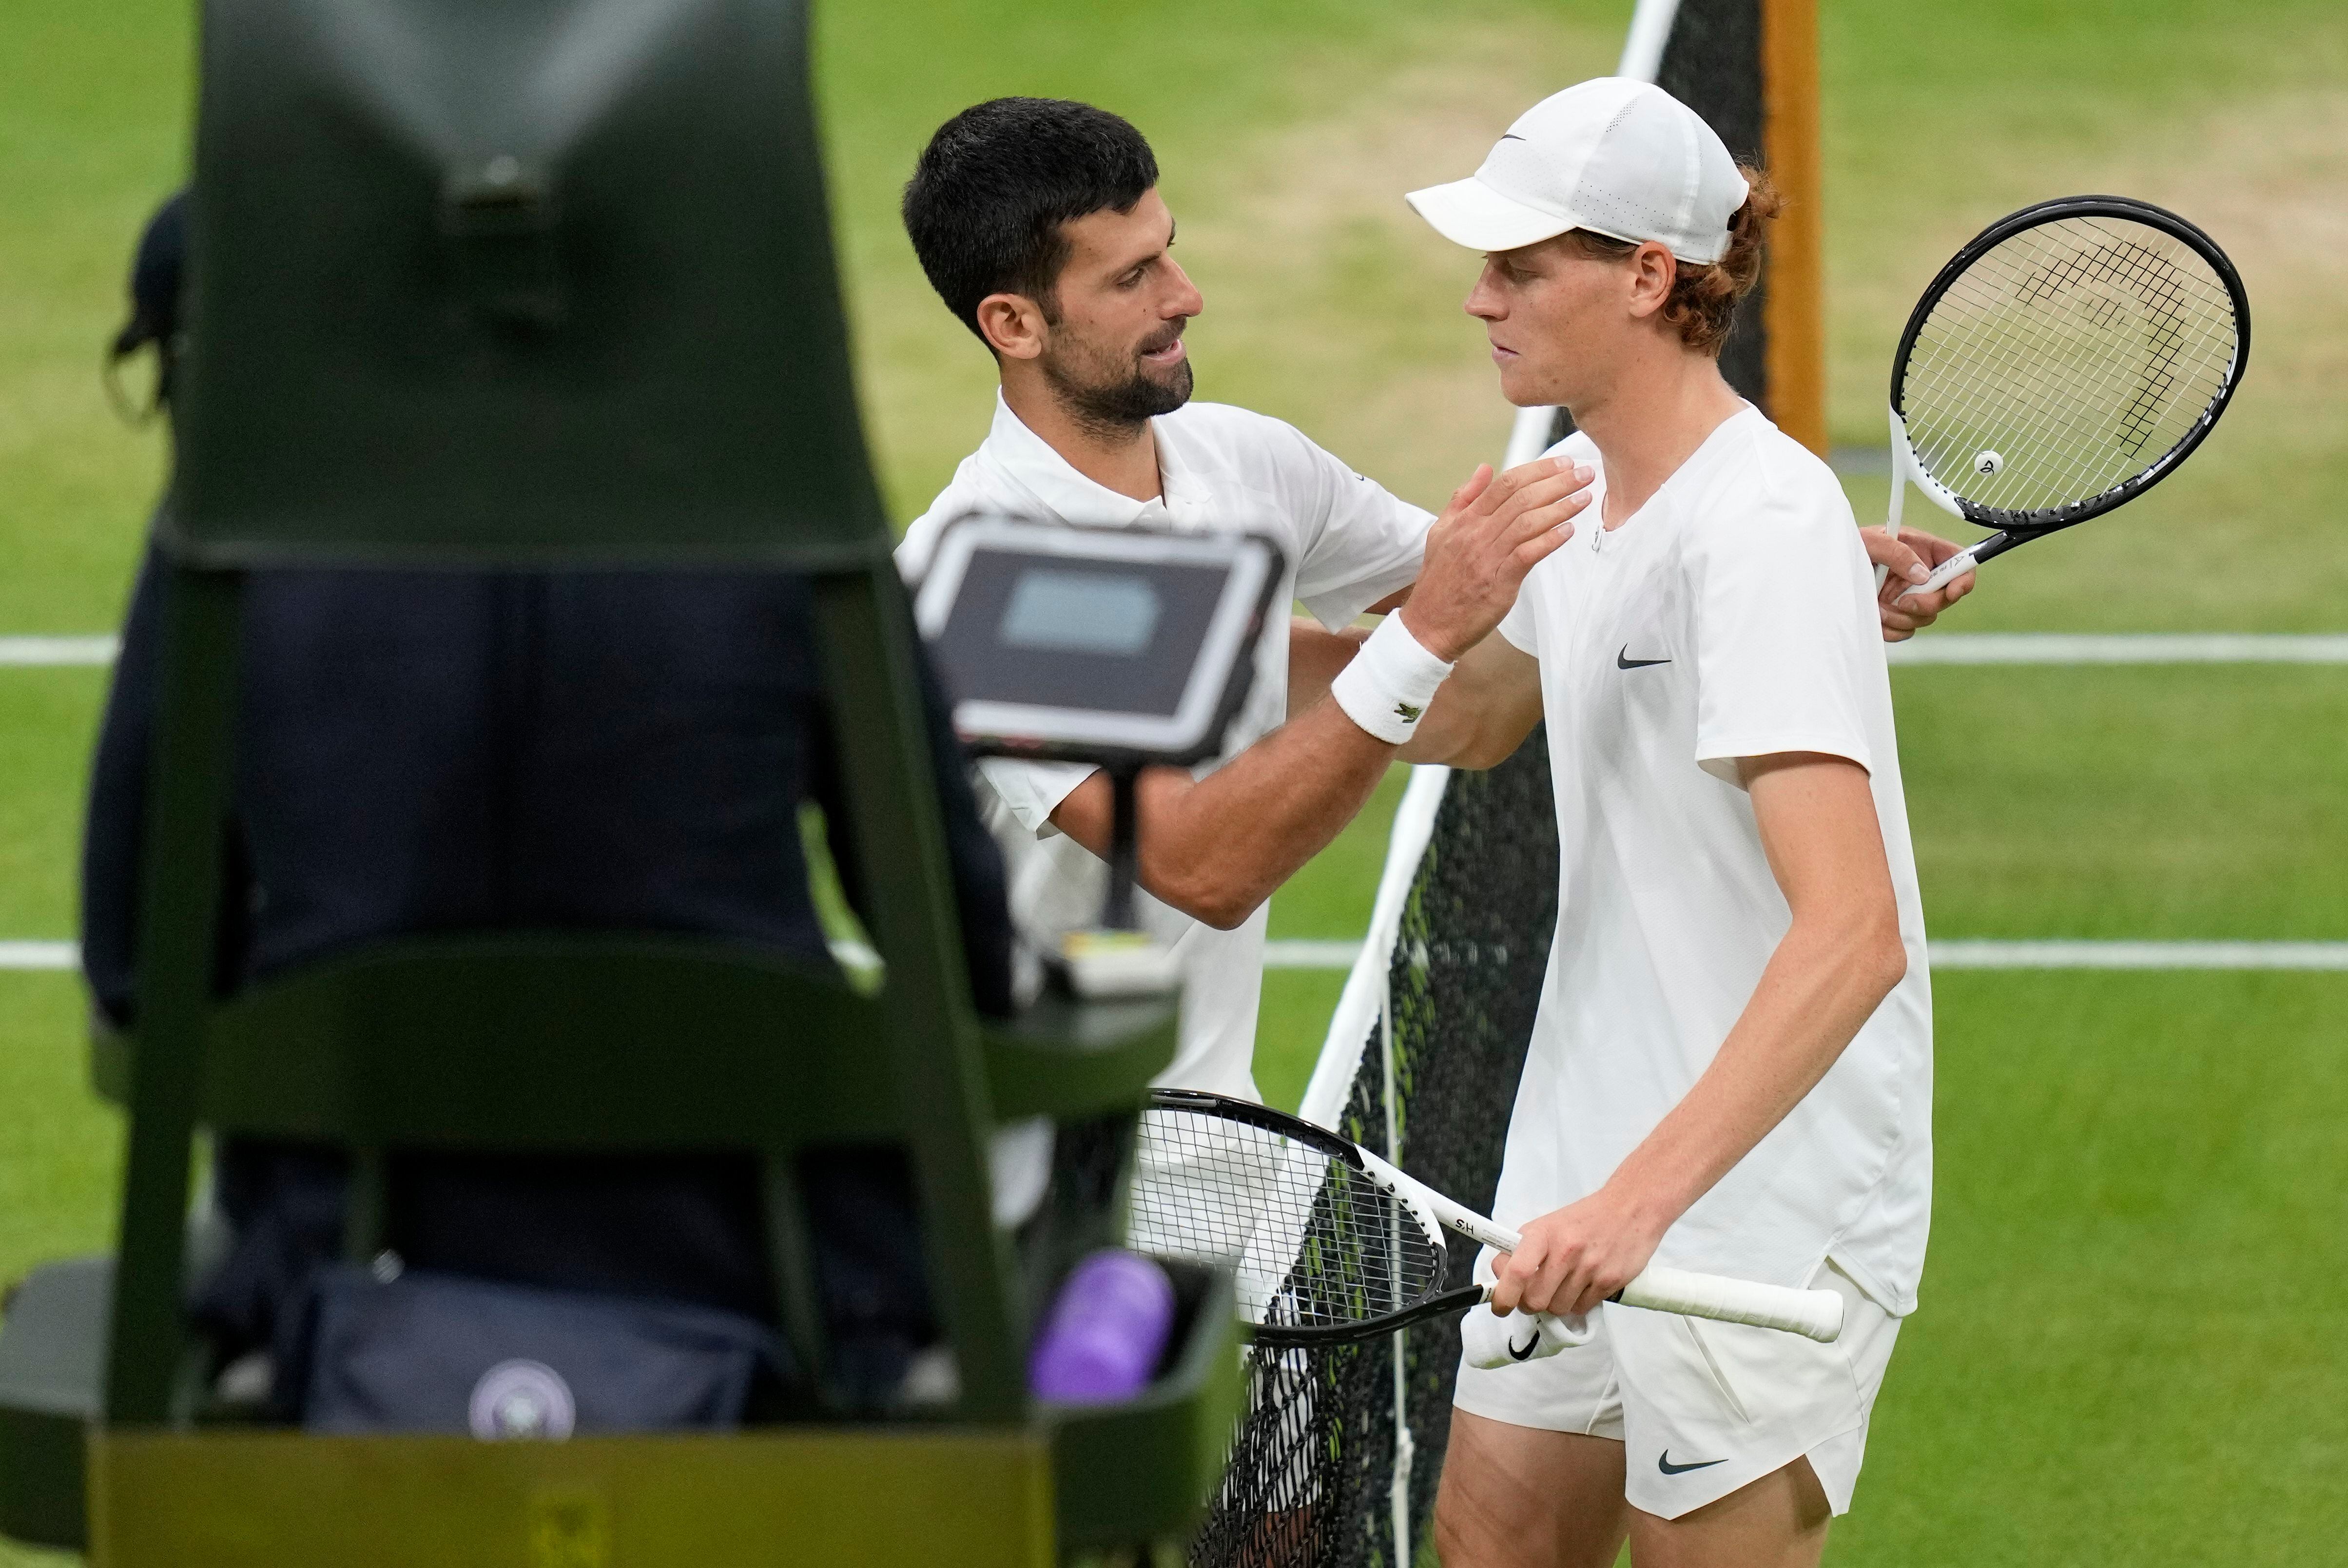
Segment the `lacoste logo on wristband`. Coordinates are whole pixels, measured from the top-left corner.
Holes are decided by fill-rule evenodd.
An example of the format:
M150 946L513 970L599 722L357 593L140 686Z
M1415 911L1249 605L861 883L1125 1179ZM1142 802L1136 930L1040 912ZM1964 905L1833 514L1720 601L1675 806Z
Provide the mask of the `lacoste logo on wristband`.
M1395 707L1395 715L1406 722L1416 722L1422 716L1424 708L1398 701Z

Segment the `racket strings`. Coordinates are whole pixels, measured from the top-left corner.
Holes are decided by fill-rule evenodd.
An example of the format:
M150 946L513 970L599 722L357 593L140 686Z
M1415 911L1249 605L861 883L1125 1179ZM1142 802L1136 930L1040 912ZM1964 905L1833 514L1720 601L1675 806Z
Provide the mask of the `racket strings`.
M2127 363L2137 349L2107 294L2093 309L2107 324L2100 343L2057 314L2044 315L2038 345L1974 334L1970 347L1978 360L1971 384L1950 388L1966 395L1955 407L1963 416L1926 435L1925 447L1957 490L1989 504L2024 510L2039 497L2017 494L2036 480L2048 505L2097 494L2141 469L2141 454L2162 407L2174 405L2175 371L2184 336L2174 312L2155 312L2139 364ZM1982 449L1997 450L2009 460L2005 478L1969 475L1972 456ZM2041 274L2024 278L2024 288L2049 298L2064 280ZM2209 399L2189 408L2161 453L2174 446ZM2116 376L2135 373L2125 403ZM2210 396L2223 382L2213 376ZM2165 289L2150 292L2157 304Z
M1328 1328L1363 1323L1404 1310L1435 1293L1441 1283L1447 1254L1402 1205L1359 1171L1319 1150L1251 1124L1196 1112L1155 1109L1144 1114L1128 1215L1128 1244L1141 1253L1236 1265L1242 1315L1258 1325Z
M2156 328L2146 335L2151 351L2139 373L2117 418L2111 412L2118 400L2106 363L2101 383L2078 372L2097 347L2076 325L2041 313L2057 346L2032 347L2009 334L2003 342L1977 331L1971 345L1979 364L1960 401L1944 395L1960 417L1924 432L1930 460L1959 490L1988 504L2023 510L2038 503L2054 505L2099 493L2136 470L2137 458L2147 439L2147 414L2170 402L2182 339L2174 311L2153 311ZM2122 253L2116 267L2111 255L2074 257L2069 266L2045 267L2023 273L2017 294L2041 301L2058 297L2091 270L2133 283L2157 305L2173 291L2174 277L2147 276L2141 254ZM1998 449L2009 463L2003 482L1977 482L1968 471L1975 451ZM2110 330L2122 307L2107 294L2093 303L2087 324L2105 322L2103 360L2114 361L2108 345L2125 335ZM2160 452L2172 449L2207 398L2192 407ZM1968 304L1967 291L1952 290L1958 309ZM2035 480L2039 493L2016 495Z
M2135 457L2147 441L2158 409L2171 402L2176 364L2186 346L2183 277L2166 257L2136 241L2081 247L2045 264L2016 269L2014 261L2029 259L2027 251L2011 242L1987 255L1945 296L1946 311L1936 307L1937 325L2000 325L2000 284L2030 315L2037 342L2010 333L2002 340L1980 331L1950 333L2001 376L2020 377L2070 434L2095 441L2110 412L2116 388L2084 381L2080 369L2139 370L2128 404L2110 427L2126 456ZM2143 335L2141 364L2128 364L2140 323ZM2051 307L2065 299L2085 307L2075 313Z
M2048 511L2096 497L2160 466L2219 401L2233 371L2240 332L2225 284L2199 253L2160 230L2119 220L2072 218L2029 229L1986 252L1936 302L1916 338L1902 381L1903 413L1919 461L1932 477L1959 496L2003 511ZM1988 452L1998 456L1996 472L1982 473L1975 465Z

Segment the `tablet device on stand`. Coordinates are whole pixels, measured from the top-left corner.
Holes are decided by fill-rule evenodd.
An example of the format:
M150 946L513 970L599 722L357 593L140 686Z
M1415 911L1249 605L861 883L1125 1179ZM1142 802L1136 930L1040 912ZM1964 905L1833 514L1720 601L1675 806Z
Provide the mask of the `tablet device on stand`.
M1114 797L1108 891L1097 926L1070 934L1049 959L1056 975L1080 996L1131 995L1169 990L1177 981L1171 954L1138 929L1134 913L1138 835L1138 776L1147 765L1188 766L1218 755L1254 682L1257 645L1272 616L1286 562L1271 540L1248 532L1177 533L1152 530L1089 528L981 514L960 520L943 531L913 603L917 624L953 701L953 721L963 740L978 754L1095 764L1110 777Z

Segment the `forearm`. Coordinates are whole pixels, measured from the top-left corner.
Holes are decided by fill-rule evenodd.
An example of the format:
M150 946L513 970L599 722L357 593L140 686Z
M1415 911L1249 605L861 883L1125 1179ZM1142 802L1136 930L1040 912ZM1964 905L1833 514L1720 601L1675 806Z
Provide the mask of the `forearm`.
M1209 776L1195 782L1178 769L1150 769L1141 779L1138 873L1141 885L1160 901L1206 923L1225 929L1236 927L1355 816L1395 758L1395 748L1365 732L1325 696ZM1096 853L1106 855L1109 840L1108 786L1097 774L1064 800L1052 820Z
M1491 768L1512 756L1542 716L1538 662L1495 634L1468 652L1437 693L1411 741L1401 749L1400 759L1416 764L1437 764L1473 769Z
M1287 714L1299 716L1327 695L1332 682L1345 666L1368 634L1366 628L1350 626L1333 632L1307 617L1291 619Z
M1797 920L1773 954L1751 998L1709 1066L1689 1092L1625 1160L1609 1182L1658 1235L1706 1192L1771 1131L1821 1079L1905 972L1895 921L1887 932L1879 915Z

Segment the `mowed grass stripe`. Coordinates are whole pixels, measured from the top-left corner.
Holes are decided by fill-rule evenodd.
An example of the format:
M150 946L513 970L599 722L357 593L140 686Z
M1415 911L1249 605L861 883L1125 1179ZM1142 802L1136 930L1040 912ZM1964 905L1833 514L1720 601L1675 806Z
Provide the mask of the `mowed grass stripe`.
M2324 975L1973 975L1937 984L1934 1230L1917 1315L1905 1325L1874 1422L1856 1510L1836 1524L1829 1562L1983 1568L2045 1564L2303 1564L2324 1560L2348 1532L2348 1362L2337 1351L2348 1317L2336 1286L2348 1262L2339 1195L2348 1185L2347 983Z
M31 939L67 935L77 929L75 885L89 763L107 685L106 671L88 668L69 668L0 676L0 939Z
M2332 666L2072 667L2067 669L1906 667L1894 674L1904 780L1930 930L1937 938L2049 941L2328 942L2348 940L2348 682ZM0 680L0 938L63 939L77 929L73 884L88 759L105 686L102 671L61 669ZM1398 769L1353 825L1273 902L1271 934L1279 939L1355 940L1365 925L1404 774Z

